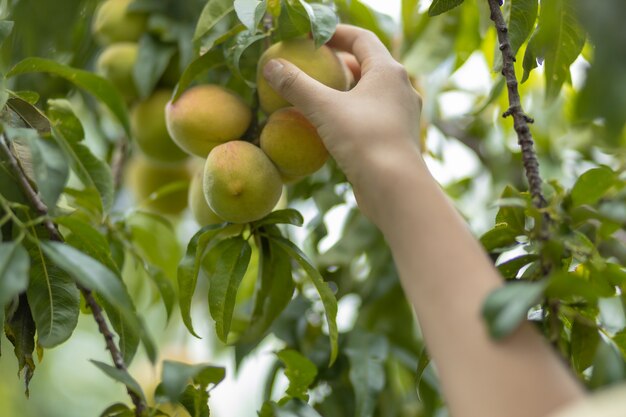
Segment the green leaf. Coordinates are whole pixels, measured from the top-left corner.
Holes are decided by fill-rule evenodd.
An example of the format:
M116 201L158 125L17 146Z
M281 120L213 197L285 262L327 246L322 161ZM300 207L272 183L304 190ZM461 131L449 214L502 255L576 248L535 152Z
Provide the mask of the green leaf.
M623 110L626 106L626 55L616 51L623 51L625 35L626 8L623 8L623 0L605 0L601 2L593 2L582 0L574 0L580 20L588 31L593 47L593 59L586 57L592 63L585 75L585 84L576 98L576 115L584 121L589 122L599 118L605 125L605 130L593 132L595 137L613 146L623 146L624 140L623 129L626 122L626 115Z
M309 18L312 34L316 47L320 47L330 40L334 33L339 22L338 16L336 14L330 7L319 3L309 4L303 0L299 0L306 12Z
M355 416L364 417L370 417L374 415L378 396L385 386L386 380L385 363L388 358L389 350L389 345L387 339L381 335L365 333L356 331L351 333L345 351L350 361L350 370L349 377L355 392L356 409Z
M288 240L279 236L271 236L272 240L299 264L311 280L317 291L320 297L325 310L328 326L330 341L331 352L330 359L330 366L334 363L337 357L338 351L338 332L336 320L337 314L337 301L332 291L319 272L310 262L298 247Z
M135 415L134 411L129 408L126 404L121 403L117 403L108 407L101 413L99 417L131 417Z
M27 126L36 130L42 135L50 133L50 122L46 116L35 106L22 98L15 95L11 95L7 102L7 104L11 109L17 113L22 120Z
M7 74L7 78L22 74L37 72L49 73L66 79L78 87L83 89L92 94L106 105L121 123L127 134L130 136L130 130L128 117L125 104L123 99L111 82L93 73L87 71L69 67L52 60L34 57L29 57L16 64Z
M433 1L428 11L429 16L436 16L446 12L462 4L464 0L433 0Z
M506 2L503 7L503 12L508 30L510 44L514 55L516 55L520 48L532 33L537 19L538 11L538 0L512 0ZM500 72L502 68L502 53L496 45L495 51L494 70Z
M27 289L29 277L29 259L28 252L19 242L13 241L11 242L4 242L0 243L0 282L0 325L4 325L4 315L5 307L16 297Z
M510 12L508 20L508 29L509 39L514 56L521 46L529 37L535 25L538 12L538 0L512 0L506 3L510 5Z
M68 229L70 233L66 237L66 242L97 260L117 275L118 279L121 279L118 266L112 257L109 247L109 243L103 234L77 216L73 215L69 216L58 217L55 219L56 223ZM138 347L140 341L139 336L135 329L127 324L119 311L110 303L96 294L96 300L102 307L106 313L113 329L118 335L118 345L126 364L130 365Z
M530 282L525 281L510 283L493 291L487 298L483 306L482 311L483 316L487 322L490 335L497 340L503 339L509 335L527 318L528 310L533 306L537 304L540 299L547 284L545 281L539 282Z
M493 228L481 236L480 241L484 248L489 252L499 249L509 247L517 243L516 238L520 233L516 230L510 227L508 223L497 223Z
M74 282L67 273L50 261L40 246L29 242L26 246L31 259L30 280L27 292L28 301L37 328L38 344L43 347L50 348L65 342L71 335L77 325L80 307L80 297L79 292Z
M525 232L526 217L524 212L525 200L521 198L521 194L516 190L508 185L502 193L499 201L498 201L500 208L496 216L496 224L507 224L510 229L521 235Z
M511 279L515 278L520 270L521 269L528 264L537 260L539 256L532 254L527 255L523 255L509 260L496 266L504 278Z
M67 100L49 100L49 115L53 126L52 130L53 136L70 161L71 168L86 188L94 187L99 191L104 211L108 211L113 204L114 192L113 180L110 167L103 161L97 158L82 141L85 135L80 122L73 112L71 105Z
M179 398L179 402L192 417L210 417L209 402L209 394L205 389L197 388L191 385L188 385Z
M268 225L281 224L287 224L294 225L299 227L303 225L304 221L303 217L297 210L291 209L285 209L281 210L278 210L271 213L262 219L257 221L253 223L252 227L257 228Z
M259 417L321 417L321 415L313 408L305 402L298 399L293 399L283 404L279 405L272 401L268 401L264 403L262 408L259 413Z
M111 378L125 385L128 389L134 393L144 401L145 401L145 395L142 389L137 381L125 370L121 370L117 368L102 362L94 360L90 360L94 365Z
M281 12L277 20L277 24L275 28L279 39L284 40L302 36L306 34L310 31L311 27L309 16L302 3L299 0L294 2L284 2Z
M253 32L257 29L267 9L267 2L258 0L234 0L234 8L238 18L245 25L247 29Z
M55 223L67 229L70 233L64 233L66 242L97 260L119 276L119 270L111 255L108 241L101 231L93 227L92 225L81 219L79 215L71 215L67 216L55 217Z
M317 375L317 367L307 358L298 352L292 349L284 349L276 353L277 357L285 364L285 375L289 381L289 385L286 392L289 397L300 399L304 401L308 401L309 397L307 393L308 389L314 381Z
M169 278L173 279L176 277L177 266L181 259L182 255L182 251L177 239L176 232L172 224L160 216L146 212L136 211L129 214L125 223L127 228L130 233L130 241L139 254L148 262L164 271ZM159 236L159 239L154 239L155 236Z
M174 361L166 360L163 363L162 376L161 375L162 382L163 394L172 402L178 402L186 387L190 383L197 385L205 391L210 385L217 386L225 377L225 369L222 367L218 367L207 364L196 364L192 365Z
M243 31L245 32L238 33L235 38L235 43L233 47L229 48L227 57L230 65L233 69L235 74L239 77L251 88L257 87L255 81L249 80L242 73L240 63L241 58L244 52L254 44L266 38L270 35L267 33L256 34L256 32L250 31Z
M624 361L621 355L613 345L603 341L599 343L593 363L593 372L589 384L592 389L618 384L622 382L626 376L626 371Z
M226 224L205 226L194 235L188 244L186 252L178 267L177 273L179 292L179 302L182 318L185 325L192 335L199 337L193 328L191 317L191 305L196 286L202 259L209 242L226 226Z
M595 204L601 198L618 182L616 174L609 167L599 167L587 171L580 176L572 188L571 195L572 201L575 206L586 204Z
M251 248L248 242L241 237L234 237L219 242L208 255L202 262L209 278L210 284L208 301L211 315L216 323L216 331L219 338L226 343L230 329L238 288L247 270L251 255ZM213 256L217 256L217 262L206 265L208 260L212 260Z
M562 299L568 299L581 297L588 301L596 301L598 298L611 296L615 293L613 287L588 279L574 272L558 271L550 277L549 283L545 291L546 295L550 297Z
M172 100L175 101L179 98L194 80L198 76L208 70L224 64L224 56L222 51L218 49L214 49L204 53L189 64L181 76L174 92Z
M174 306L176 298L176 291L169 277L160 269L153 269L148 271L148 275L155 285L161 297L166 313L166 321L169 322Z
M622 355L622 357L626 359L626 329L615 334L612 338L613 341L619 349Z
M25 140L30 150L33 171L38 190L41 195L43 201L50 210L54 210L58 199L62 192L69 178L69 170L67 158L56 142L46 138L41 138L34 134L26 134L22 136Z
M269 328L273 322L286 307L292 298L295 288L295 284L292 277L291 258L279 247L267 237L259 236L259 276L255 293L255 302L253 311L250 321L250 327L242 339L251 340L260 338Z
M234 10L233 0L208 0L200 15L193 38L194 42L198 40L206 34L221 20Z
M537 59L544 60L544 73L546 81L546 100L552 100L557 97L564 82L570 81L570 66L582 51L585 41L585 34L577 20L573 4L568 0L553 0L542 5L540 13L538 26L528 45L523 63L524 73L522 83L527 79L531 70L537 66Z
M585 324L578 320L575 320L572 326L570 343L571 349L571 360L575 370L580 373L584 372L588 367L592 365L600 340L600 335L596 327Z
M95 291L115 308L129 327L139 334L149 358L153 363L156 359L156 352L154 344L147 332L143 323L137 315L131 299L123 283L107 268L95 259L68 245L57 242L41 242L41 246L45 254L58 266L67 272L77 282L83 287Z
M151 36L147 35L140 38L139 43L137 60L133 70L133 77L138 91L141 98L145 98L149 96L163 75L172 58L176 52L176 48L171 45L166 45L159 42Z
M29 383L33 375L35 368L35 364L33 360L33 353L35 346L35 337L36 329L28 303L26 295L22 294L19 298L16 309L7 317L7 321L4 325L4 329L7 339L14 345L14 353L18 361L18 376L23 370L24 382L26 389L26 396L29 392Z

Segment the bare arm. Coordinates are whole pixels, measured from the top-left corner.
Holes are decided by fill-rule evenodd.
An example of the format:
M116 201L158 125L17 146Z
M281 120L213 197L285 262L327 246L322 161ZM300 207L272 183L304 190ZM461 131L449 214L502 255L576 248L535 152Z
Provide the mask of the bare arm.
M286 61L271 61L264 72L271 85L306 115L316 126L328 149L352 183L359 206L383 232L391 248L405 291L417 314L430 353L439 371L444 392L454 417L543 417L562 405L584 397L583 390L550 348L530 324L525 323L511 336L500 342L490 340L480 314L481 306L487 294L502 284L502 280L480 246L426 168L418 148L418 121L422 103L411 86L405 71L371 32L341 24L330 44L336 48L353 54L360 66L361 78L350 92L339 92L323 86Z

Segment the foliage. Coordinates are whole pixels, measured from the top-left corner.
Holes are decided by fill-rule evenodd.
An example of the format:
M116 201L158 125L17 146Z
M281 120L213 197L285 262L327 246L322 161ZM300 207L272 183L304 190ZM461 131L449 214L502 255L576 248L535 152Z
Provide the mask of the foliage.
M41 1L9 0L8 11L0 7L1 76L0 98L0 317L27 389L46 351L74 337L77 323L90 316L110 323L123 362L92 361L104 374L126 387L135 404L116 403L101 412L101 416L168 415L165 406L177 403L193 416L209 416L208 400L213 388L235 369L165 360L157 387L150 392L127 371L141 345L152 363L159 362L156 343L145 322L142 300L147 297L162 302L170 326L183 326L196 337L192 311L209 312L218 340L234 351L237 367L265 341L273 339L277 350L274 367L266 377L266 399L258 408L260 416L436 416L445 408L434 368L430 363L410 307L403 296L389 250L382 236L354 206L349 185L333 163L288 188L289 206L230 234L229 224L198 227L183 241L185 221L144 210L145 202L130 203L120 179L130 146L128 104L111 83L96 73L93 65L100 50L89 31L96 4L86 0ZM522 160L511 124L498 116L509 109L502 75L493 70L489 76L490 91L479 91L457 81L472 62L485 62L499 72L504 65L486 0L434 0L427 9L419 0L403 0L400 25L357 0L310 2L303 0L134 0L128 9L149 16L133 75L141 100L169 82L176 98L193 84L211 82L233 89L258 111L254 82L259 55L273 42L310 34L318 46L330 39L340 18L375 32L409 71L425 98L423 133L428 136L427 160L447 166L450 147L459 146L477 162L477 169L444 185L474 229L508 284L488 297L482 311L493 338L505 338L523 320L533 320L585 384L594 389L626 379L626 233L625 153L626 137L626 31L621 0L594 2L571 0L509 0L502 5L524 104L535 119L532 129L544 179L545 206L535 206L525 186ZM329 217L340 210L347 215L338 239L328 249ZM344 300L359 300L354 323L343 327L337 324ZM445 107L454 93L472 103L458 116ZM290 383L284 393L273 393L281 369ZM162 188L149 198L156 199L175 190ZM174 82L165 80L169 69L176 74ZM88 294L107 316L94 309ZM177 300L181 314L172 314Z

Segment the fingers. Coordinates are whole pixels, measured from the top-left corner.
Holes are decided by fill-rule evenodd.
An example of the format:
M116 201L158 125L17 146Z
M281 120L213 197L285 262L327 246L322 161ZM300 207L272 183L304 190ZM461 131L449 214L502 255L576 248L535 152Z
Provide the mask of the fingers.
M358 82L361 77L361 69L360 65L356 59L352 54L345 52L339 52L338 54L340 58L343 62L353 77L355 82Z
M308 113L323 99L335 91L312 78L290 62L282 59L272 59L267 63L263 69L263 73L269 84L275 91L292 104L297 107L304 113Z
M393 61L393 58L387 49L377 36L373 32L353 26L340 24L337 27L335 34L328 43L329 46L353 54L360 64L363 74L375 65Z

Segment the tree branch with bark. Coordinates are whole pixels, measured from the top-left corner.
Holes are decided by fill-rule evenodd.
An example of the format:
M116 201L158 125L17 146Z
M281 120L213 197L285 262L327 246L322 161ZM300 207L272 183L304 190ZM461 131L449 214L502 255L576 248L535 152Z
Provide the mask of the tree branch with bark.
M503 113L503 117L513 117L514 127L522 153L522 157L530 192L534 203L537 208L543 208L548 204L542 192L542 179L540 175L538 159L534 147L534 141L529 126L534 120L525 113L522 106L514 64L516 59L512 49L508 34L508 28L502 12L500 8L502 4L502 0L488 0L492 19L495 25L501 53L503 60L502 73L505 78L509 97L509 108Z

